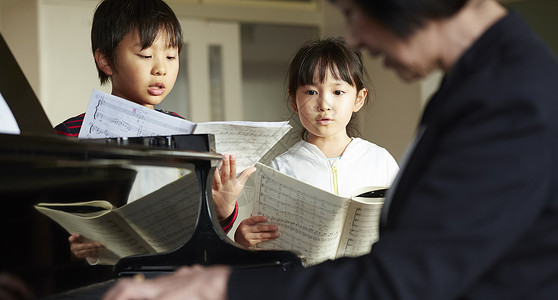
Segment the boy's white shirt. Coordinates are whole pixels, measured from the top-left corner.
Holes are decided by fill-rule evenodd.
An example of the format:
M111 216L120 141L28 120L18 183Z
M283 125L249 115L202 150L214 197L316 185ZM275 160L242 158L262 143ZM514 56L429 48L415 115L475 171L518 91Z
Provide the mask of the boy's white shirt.
M387 150L363 139L353 138L336 164L337 174L338 196L349 197L358 189L369 186L390 186L399 169L396 161ZM314 186L333 193L334 189L331 178L332 170L328 160L318 147L302 140L295 144L286 152L278 156L271 162L271 166L277 170Z
M180 169L171 167L143 166L131 166L137 173L133 184L129 193L127 203L130 203L150 193L155 191L164 186L180 178Z

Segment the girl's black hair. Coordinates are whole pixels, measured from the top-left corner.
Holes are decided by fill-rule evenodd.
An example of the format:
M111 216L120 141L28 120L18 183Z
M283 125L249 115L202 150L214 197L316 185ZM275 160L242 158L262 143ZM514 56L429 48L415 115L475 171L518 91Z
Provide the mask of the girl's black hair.
M342 37L330 37L319 40L314 40L308 41L299 48L292 60L287 73L287 78L289 101L296 99L296 90L302 86L314 84L315 74L320 82L324 81L329 71L335 79L344 81L356 88L357 92L365 88L368 76L362 61L362 57L360 52L349 47ZM359 137L360 133L357 127L356 120L357 114L354 112L347 126L347 134L351 137ZM304 140L307 136L307 132L303 127L301 135ZM368 95L366 96L364 106L368 101ZM367 89L370 95L371 91Z
M170 7L163 0L104 0L99 3L94 14L91 33L91 39L93 55L98 48L106 57L113 67L116 63L116 48L125 35L134 30L138 32L143 49L150 47L159 33L163 32L167 34L166 39L169 47L177 47L180 53L183 44L181 26L176 16ZM102 85L110 80L110 77L97 67L99 78Z

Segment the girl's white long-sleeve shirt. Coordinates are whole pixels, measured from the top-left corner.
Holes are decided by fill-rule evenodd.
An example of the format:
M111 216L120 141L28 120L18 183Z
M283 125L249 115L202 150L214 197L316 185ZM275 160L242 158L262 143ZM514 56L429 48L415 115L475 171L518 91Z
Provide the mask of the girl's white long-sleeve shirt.
M390 186L399 169L395 160L387 150L363 139L353 138L339 159L329 159L321 152L317 146L302 140L293 145L288 151L278 156L271 162L271 166L277 170L314 186L344 197L350 197L358 189L369 186L374 187Z

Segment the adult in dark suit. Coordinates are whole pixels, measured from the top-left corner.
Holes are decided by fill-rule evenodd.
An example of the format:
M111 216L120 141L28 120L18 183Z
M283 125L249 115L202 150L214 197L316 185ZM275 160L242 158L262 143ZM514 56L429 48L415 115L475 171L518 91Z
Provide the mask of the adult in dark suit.
M416 143L396 180L382 212L380 239L366 256L330 261L307 269L285 273L269 273L264 271L234 270L224 267L182 269L173 275L140 284L122 280L104 299L134 299L134 295L148 295L158 299L187 299L194 294L202 298L264 299L558 299L558 62L516 14L507 11L494 0L336 0L345 16L355 45L368 49L372 55L384 55L386 64L407 81L423 77L438 68L446 74L440 87L426 107L418 131Z

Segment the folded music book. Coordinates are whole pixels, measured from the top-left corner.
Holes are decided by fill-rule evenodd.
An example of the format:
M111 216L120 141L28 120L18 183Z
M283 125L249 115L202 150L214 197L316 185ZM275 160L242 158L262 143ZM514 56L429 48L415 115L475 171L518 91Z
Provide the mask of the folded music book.
M138 254L150 254L171 251L183 245L191 236L194 232L199 211L200 203L200 193L198 180L195 173L191 172L177 180L147 195L119 208L113 207L109 202L101 200L75 203L40 203L34 206L40 212L51 218L71 234L79 234L92 241L98 241L107 248L100 255L99 259L102 264L114 264L121 258Z
M334 259L346 256L359 256L370 252L371 245L378 240L379 220L385 192L388 187L366 187L354 192L355 196L348 198L339 196L305 183L258 162L256 166L257 170L248 181L241 196L246 198L247 202L253 201L252 216L259 215L267 216L269 224L277 225L281 236L275 240L257 244L256 248L265 249L288 250L299 254L305 266L313 265L329 259Z

